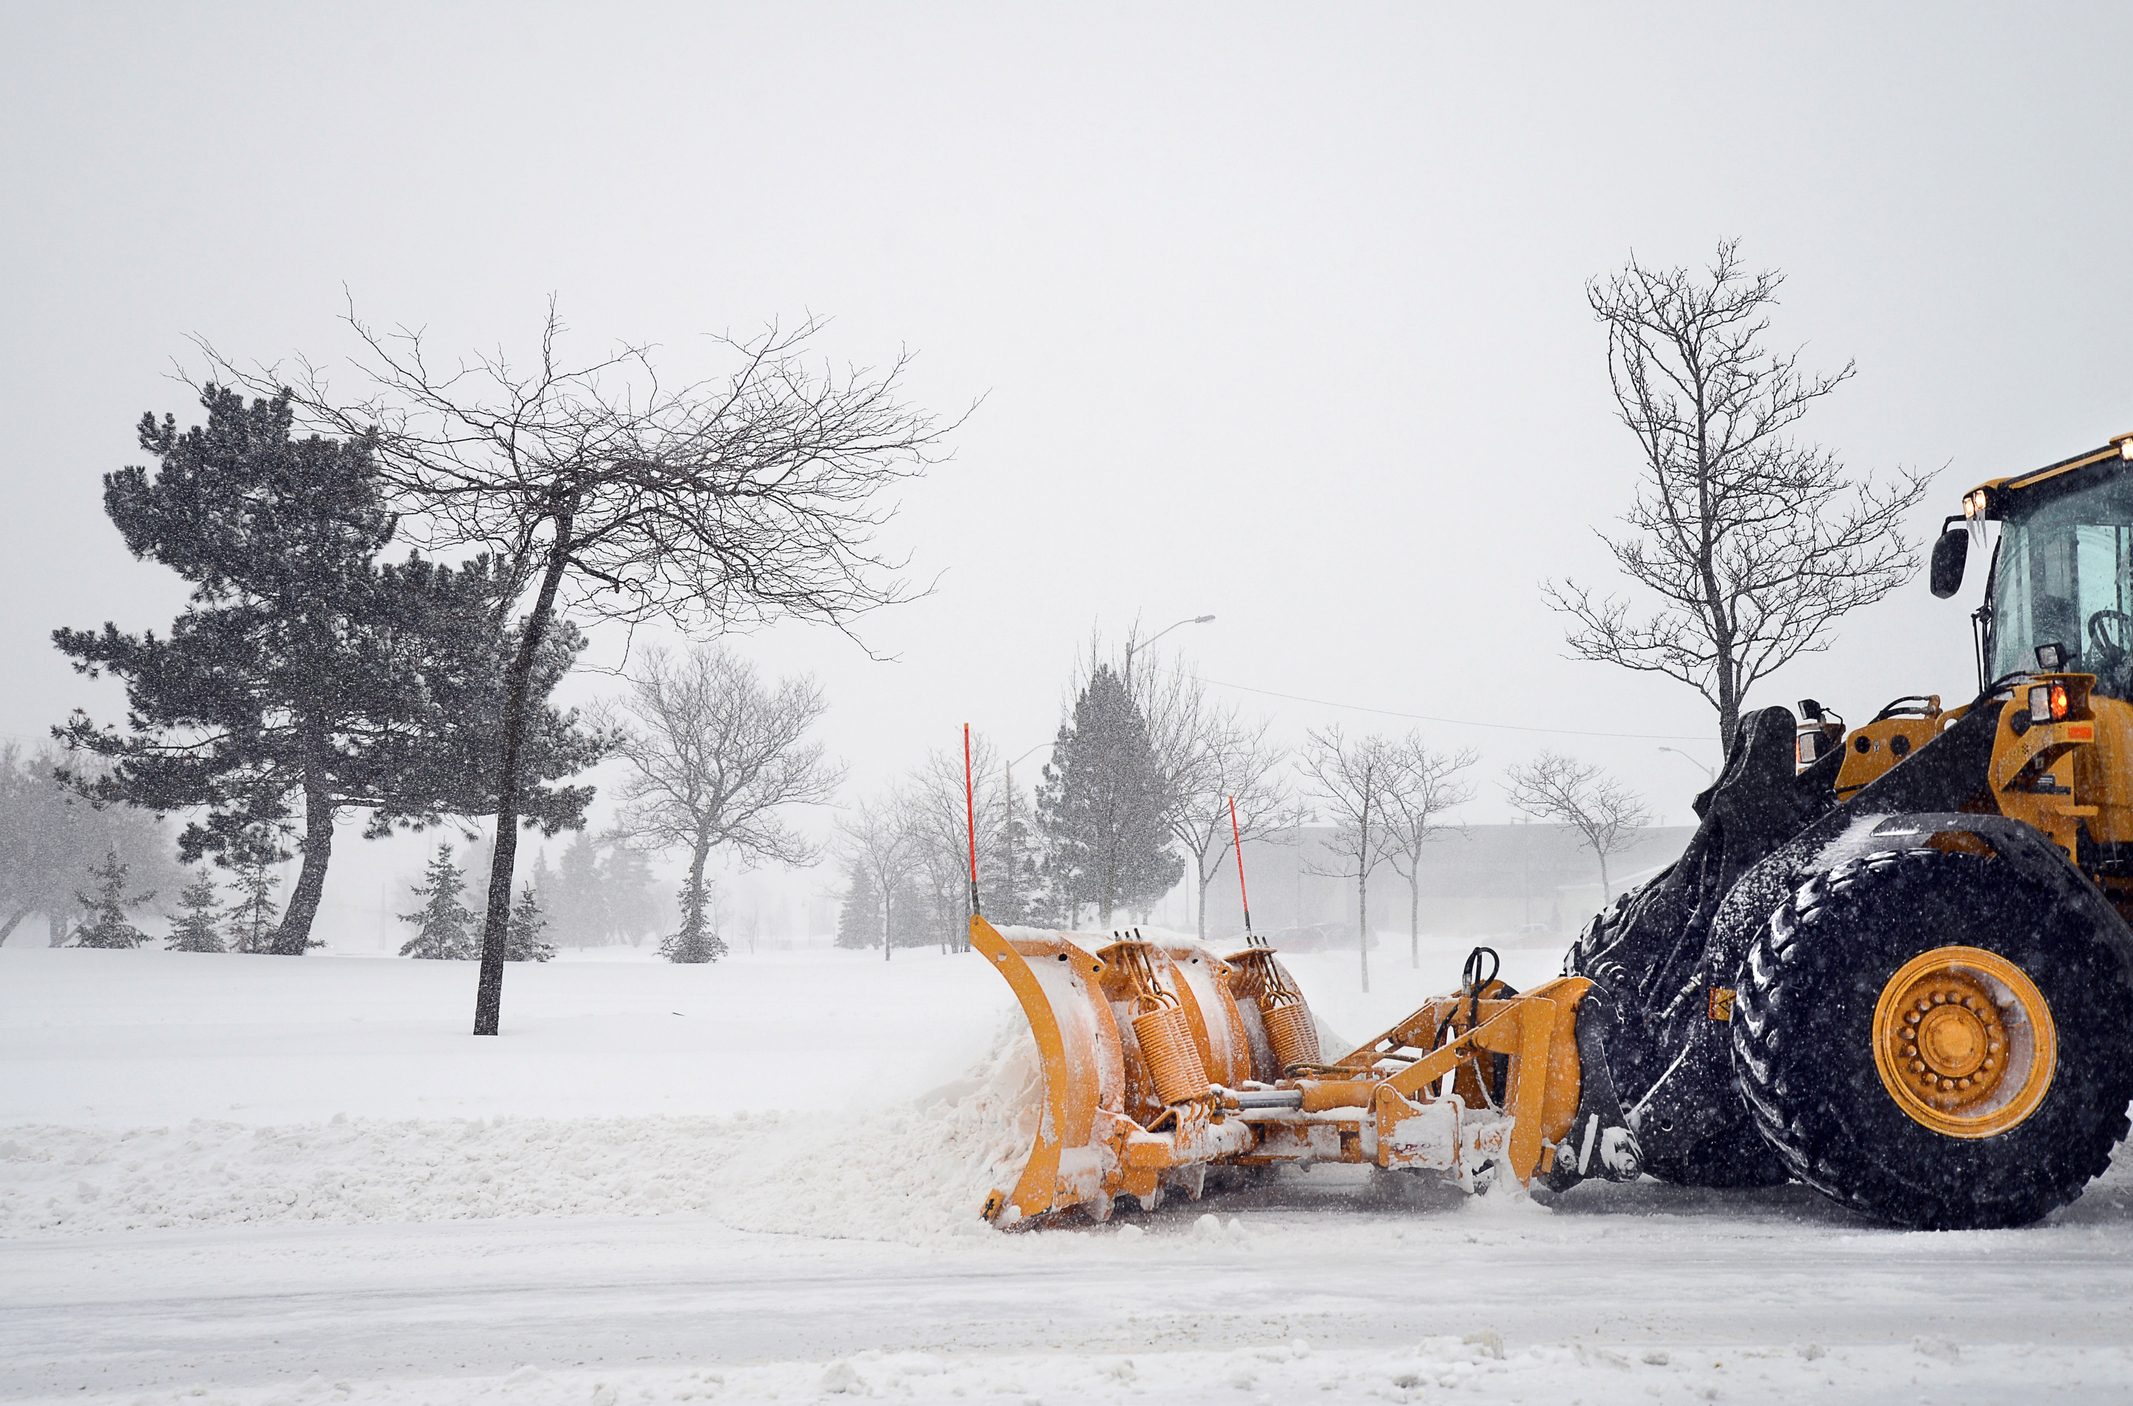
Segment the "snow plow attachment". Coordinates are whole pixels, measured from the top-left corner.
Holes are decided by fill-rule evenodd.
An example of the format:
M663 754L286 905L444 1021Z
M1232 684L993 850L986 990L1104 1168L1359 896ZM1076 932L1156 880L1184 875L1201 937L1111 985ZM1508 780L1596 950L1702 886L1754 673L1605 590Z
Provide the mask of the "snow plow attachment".
M1635 1177L1639 1159L1593 1041L1579 1023L1605 1017L1583 978L1561 978L1524 995L1485 975L1478 951L1460 992L1430 1001L1379 1037L1337 1058L1325 1060L1307 1001L1272 949L1253 945L1225 956L1189 939L1138 936L1091 940L1081 935L1019 928L1004 932L973 916L970 941L1013 988L1035 1040L1041 1071L1041 1106L1031 1152L1016 1179L987 1197L982 1215L1003 1228L1042 1222L1076 1211L1102 1221L1122 1194L1151 1209L1172 1191L1198 1199L1210 1168L1339 1162L1438 1172L1473 1190L1499 1175L1564 1185L1587 1176Z

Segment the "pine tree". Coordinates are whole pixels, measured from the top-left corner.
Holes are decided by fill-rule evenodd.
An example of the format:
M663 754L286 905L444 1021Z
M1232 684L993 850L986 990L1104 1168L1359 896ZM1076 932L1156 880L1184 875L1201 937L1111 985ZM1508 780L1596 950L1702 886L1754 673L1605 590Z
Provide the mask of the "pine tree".
M659 941L659 955L671 962L714 962L726 955L726 940L719 936L711 921L711 885L698 875L692 874L681 884L681 926Z
M656 881L647 857L630 846L615 846L608 851L598 870L598 886L604 902L605 923L603 941L619 938L635 947L660 927L662 906Z
M274 857L266 848L256 845L240 850L234 867L238 900L224 914L229 949L240 953L263 954L272 952L279 924L278 906L275 901Z
M202 872L180 893L180 912L166 944L166 950L193 952L222 952L227 949L217 927L219 893L211 875Z
M415 555L397 564L381 560L399 527L367 439L296 438L290 393L253 401L210 385L201 393L208 424L180 433L173 416L143 418L138 440L157 467L130 466L104 477L104 510L134 555L164 564L193 586L187 606L165 633L60 628L52 638L82 674L122 679L128 704L125 728L101 726L79 711L59 730L62 741L114 764L74 783L93 799L199 815L180 837L181 857L222 856L262 829L295 841L304 862L269 951L301 955L322 896L339 812L367 809L372 835L496 809L504 667L519 643L506 606L523 582L493 556L444 567ZM551 784L598 760L599 744L547 699L583 644L574 630L550 630L530 680L518 811L553 830L580 821L590 788Z
M840 948L863 950L879 945L882 931L880 886L864 865L847 864L847 886L841 900L835 945Z
M555 949L541 936L548 924L538 902L534 885L529 882L523 885L518 899L511 912L506 941L506 960L545 962L555 957Z
M590 837L581 831L562 847L552 882L539 889L551 920L551 929L559 943L578 948L607 944L610 940L599 849Z
M418 911L401 915L403 921L417 925L417 934L404 945L399 955L421 959L448 960L470 960L477 955L472 926L474 915L462 902L464 873L454 862L449 842L443 842L426 868L424 883L413 888L414 896L425 901Z
M113 850L108 852L104 863L90 871L90 877L97 881L96 893L75 895L86 912L86 919L76 930L72 946L85 948L128 949L145 945L150 939L126 919L126 909L148 902L154 894L146 893L128 898L125 893L129 866Z
M1093 904L1101 927L1110 927L1115 909L1148 904L1170 890L1184 874L1183 859L1171 846L1164 820L1166 794L1142 714L1119 675L1107 665L1098 665L1077 699L1072 720L1062 726L1038 793L1037 822L1046 847L1045 875L1051 901L1071 912Z

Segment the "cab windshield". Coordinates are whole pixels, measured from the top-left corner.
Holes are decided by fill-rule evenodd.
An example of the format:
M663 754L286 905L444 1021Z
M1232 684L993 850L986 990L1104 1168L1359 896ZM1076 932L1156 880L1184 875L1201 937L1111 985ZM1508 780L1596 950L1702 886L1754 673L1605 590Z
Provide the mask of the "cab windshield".
M2133 475L2114 473L2090 485L2055 496L2004 522L1992 578L1989 624L1989 676L1994 678L2038 668L2037 647L2056 643L2064 648L2067 669L2097 674L2099 691L2123 698L2133 696Z

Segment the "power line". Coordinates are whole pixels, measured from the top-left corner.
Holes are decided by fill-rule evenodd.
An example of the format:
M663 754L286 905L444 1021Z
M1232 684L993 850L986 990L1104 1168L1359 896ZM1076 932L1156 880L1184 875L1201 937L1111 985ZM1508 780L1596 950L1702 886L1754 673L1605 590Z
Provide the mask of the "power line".
M1682 741L1708 741L1705 735L1658 734L1554 728L1436 716L1309 697L1211 679L1207 683L1224 688L1320 706L1372 713L1440 724L1530 733L1641 740Z

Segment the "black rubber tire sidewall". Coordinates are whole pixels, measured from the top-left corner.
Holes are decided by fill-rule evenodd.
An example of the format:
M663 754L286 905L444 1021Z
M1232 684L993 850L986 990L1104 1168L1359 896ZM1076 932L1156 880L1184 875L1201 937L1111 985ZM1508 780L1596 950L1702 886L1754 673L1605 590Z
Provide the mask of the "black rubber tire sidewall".
M2071 1201L2108 1165L2111 1149L2126 1130L2126 1104L2133 1095L2133 981L2118 920L2069 868L2064 874L2030 874L2005 859L1915 848L1876 854L1841 866L1800 886L1754 941L1743 965L1732 1033L1737 1076L1759 1131L1794 1176L1874 1219L1923 1229L2024 1225ZM1994 1137L1967 1140L1935 1132L1906 1115L1880 1079L1872 1053L1872 1018L1884 986L1901 966L1924 951L1960 944L1995 952L2029 974L2051 1009L2059 1049L2052 1081L2039 1108L2021 1123Z

